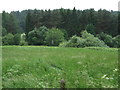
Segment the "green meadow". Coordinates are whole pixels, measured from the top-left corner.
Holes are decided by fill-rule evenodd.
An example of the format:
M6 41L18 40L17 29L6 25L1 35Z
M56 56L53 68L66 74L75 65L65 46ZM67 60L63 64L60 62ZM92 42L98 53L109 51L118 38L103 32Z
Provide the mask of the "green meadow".
M38 46L3 46L2 49L2 84L3 88L60 88L60 80L64 80L66 89L67 88L117 88L118 86L118 49L114 48L91 48L93 47L85 48L64 48L58 47Z

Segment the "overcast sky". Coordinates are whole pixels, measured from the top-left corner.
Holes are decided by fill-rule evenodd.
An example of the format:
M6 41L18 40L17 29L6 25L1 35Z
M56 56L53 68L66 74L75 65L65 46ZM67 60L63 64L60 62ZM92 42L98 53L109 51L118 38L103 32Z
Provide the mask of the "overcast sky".
M4 10L8 12L12 11L16 11L20 10L19 11L27 9L45 9L43 10L48 9L56 9L60 8L73 9L73 7L76 7L76 9L80 9L81 10L85 9L94 8L96 10L101 9L99 8L104 9L118 11L118 1L120 0L0 0L0 12L2 12Z

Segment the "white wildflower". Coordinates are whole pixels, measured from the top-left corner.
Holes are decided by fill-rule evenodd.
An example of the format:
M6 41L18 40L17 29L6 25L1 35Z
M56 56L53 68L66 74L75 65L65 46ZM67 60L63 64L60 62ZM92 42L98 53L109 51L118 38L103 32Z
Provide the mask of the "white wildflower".
M105 75L100 78L104 78L108 75Z
M105 79L111 79L107 77L106 77Z
M111 77L111 78L108 79L115 79Z
M119 70L117 69L112 70L115 72Z

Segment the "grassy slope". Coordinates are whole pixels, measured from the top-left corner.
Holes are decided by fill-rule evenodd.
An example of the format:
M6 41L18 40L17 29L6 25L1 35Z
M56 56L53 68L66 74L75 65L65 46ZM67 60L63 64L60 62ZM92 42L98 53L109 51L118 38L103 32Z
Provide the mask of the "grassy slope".
M21 88L19 87L26 88L54 88L59 88L59 80L64 79L66 83L66 87L73 88L92 88L97 87L95 88L106 87L117 87L117 72L116 70L118 66L118 53L116 49L101 49L81 48L65 48L49 47L29 46L22 46L24 47L18 46L5 46L1 49L3 49L3 87L16 88Z

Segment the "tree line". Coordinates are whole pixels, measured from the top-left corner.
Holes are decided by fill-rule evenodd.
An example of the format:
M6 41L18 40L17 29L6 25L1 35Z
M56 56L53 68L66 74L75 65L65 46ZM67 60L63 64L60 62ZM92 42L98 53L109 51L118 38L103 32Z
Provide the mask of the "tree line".
M49 34L53 31L55 32L58 31L60 33L59 30L65 35L63 35L65 40L69 40L73 36L75 35L80 37L83 35L81 33L83 30L86 30L87 32L104 41L103 38L100 37L108 37L109 36L109 38L118 36L120 34L118 29L120 24L119 22L120 12L117 11L108 11L104 9L102 10L101 8L100 10L96 11L94 9L86 9L86 10L76 10L74 6L73 10L70 10L70 9L63 9L62 7L61 9L55 9L55 10L37 10L36 8L35 10L24 10L20 12L19 11L14 11L10 13L3 11L3 13L2 13L2 26L3 26L2 34L4 36L8 35L8 34L13 34L13 36L17 34L25 33L26 34L26 40L28 42L28 44L33 44L34 40L42 43L37 43L35 45L41 45L47 43L48 46L48 42L44 42L45 40L47 40L45 36L41 36L40 38L39 35L36 34L37 33L41 34L44 33L44 30L47 30L47 32L49 32ZM40 39L41 37L45 37L43 41L40 41ZM34 37L34 39L33 39L33 36L36 34L37 36ZM42 31L41 27L44 28L42 33ZM53 40L52 43L56 43ZM32 34L32 39L30 38ZM39 39L37 39L37 37L39 37ZM48 30L45 27L48 28ZM48 31L50 30L51 32ZM44 42L43 44L42 42ZM45 27L42 26L45 26ZM32 42L32 43L29 43ZM58 45L58 44L55 44Z

